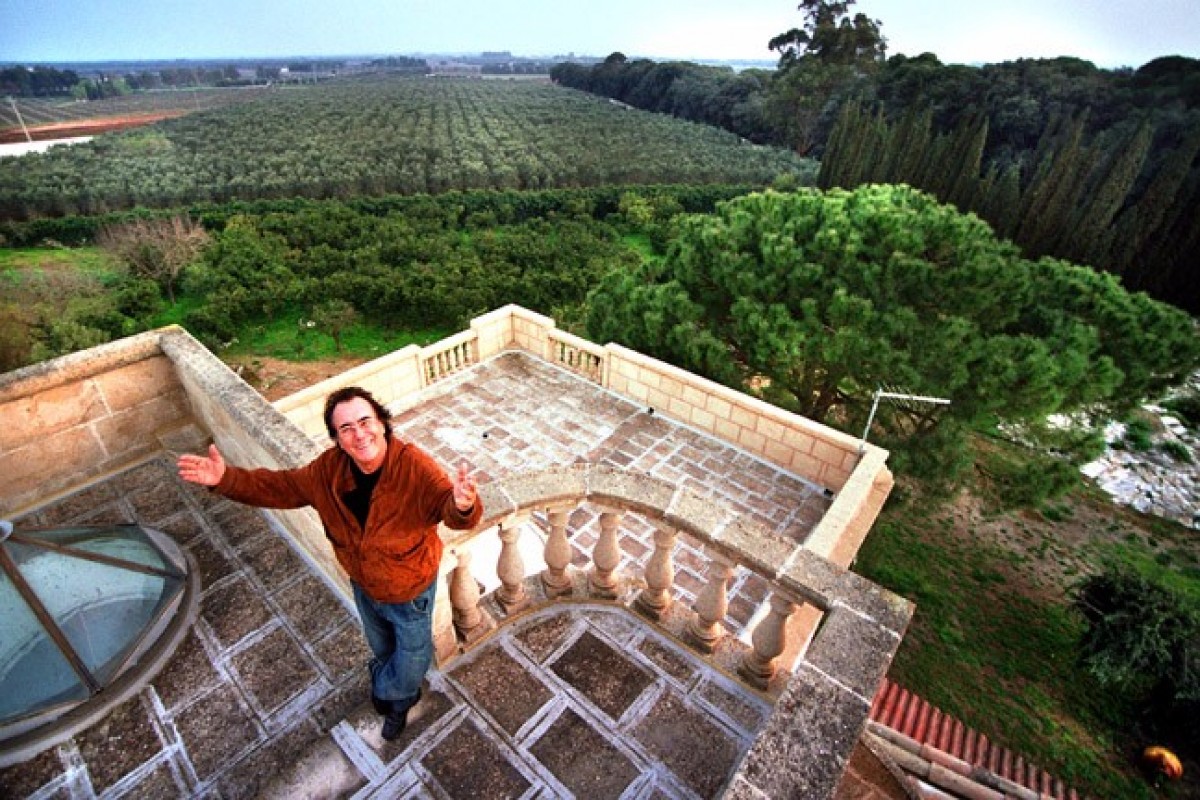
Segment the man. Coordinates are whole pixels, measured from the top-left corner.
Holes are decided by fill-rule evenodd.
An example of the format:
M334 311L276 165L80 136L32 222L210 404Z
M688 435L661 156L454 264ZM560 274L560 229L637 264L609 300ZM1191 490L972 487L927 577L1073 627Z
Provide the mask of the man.
M398 440L391 432L390 414L370 393L356 386L334 391L327 399L323 419L335 444L305 467L289 470L243 469L227 465L214 444L206 456L185 454L178 459L179 474L184 480L213 488L217 493L239 502L268 508L295 508L310 505L318 512L339 563L348 572L367 641L373 655L370 665L373 705L384 718L382 736L391 741L403 731L408 710L419 701L421 682L433 659L432 615L442 544L436 530L439 521L454 529L469 529L478 523L482 515L476 484L465 463L460 466L452 479L418 446Z

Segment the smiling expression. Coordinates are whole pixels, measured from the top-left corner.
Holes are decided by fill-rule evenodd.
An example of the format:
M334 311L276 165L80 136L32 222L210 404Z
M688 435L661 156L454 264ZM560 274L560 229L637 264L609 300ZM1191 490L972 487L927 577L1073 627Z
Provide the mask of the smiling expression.
M331 415L331 421L337 436L338 446L346 452L355 462L361 471L368 474L375 472L382 464L386 455L387 443L384 426L377 417L371 405L362 397L355 397L335 406Z

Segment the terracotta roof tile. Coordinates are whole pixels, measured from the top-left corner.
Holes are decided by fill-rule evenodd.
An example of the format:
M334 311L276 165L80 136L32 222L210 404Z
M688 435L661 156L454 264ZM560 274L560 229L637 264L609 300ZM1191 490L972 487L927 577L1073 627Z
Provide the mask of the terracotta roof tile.
M907 748L928 766L928 779L938 778L936 788L921 787L922 797L1001 798L1051 798L1055 800L1080 800L1080 795L1040 767L1026 760L1022 755L990 742L987 736L972 729L886 677L873 700L870 715L871 721L900 735L889 739L893 745Z

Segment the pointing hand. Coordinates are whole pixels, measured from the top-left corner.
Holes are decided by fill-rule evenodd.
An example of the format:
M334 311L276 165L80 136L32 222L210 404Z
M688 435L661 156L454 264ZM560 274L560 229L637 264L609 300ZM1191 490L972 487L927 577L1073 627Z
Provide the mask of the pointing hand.
M468 465L463 461L459 466L453 479L454 499L455 504L459 511L463 512L470 511L475 505L477 494L477 486L474 478L470 473Z

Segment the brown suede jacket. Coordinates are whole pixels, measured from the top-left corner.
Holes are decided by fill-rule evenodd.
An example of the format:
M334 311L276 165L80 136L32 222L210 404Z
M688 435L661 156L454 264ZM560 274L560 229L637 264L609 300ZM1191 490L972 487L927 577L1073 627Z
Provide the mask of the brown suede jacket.
M291 470L244 469L229 466L215 491L235 501L266 508L297 508L310 505L318 512L338 560L351 579L378 603L407 603L427 587L436 576L443 548L437 529L439 521L454 529L470 529L483 517L481 500L465 515L455 506L451 479L428 454L415 445L389 436L383 471L373 491L365 531L341 497L355 486L350 457L335 445L305 467Z

